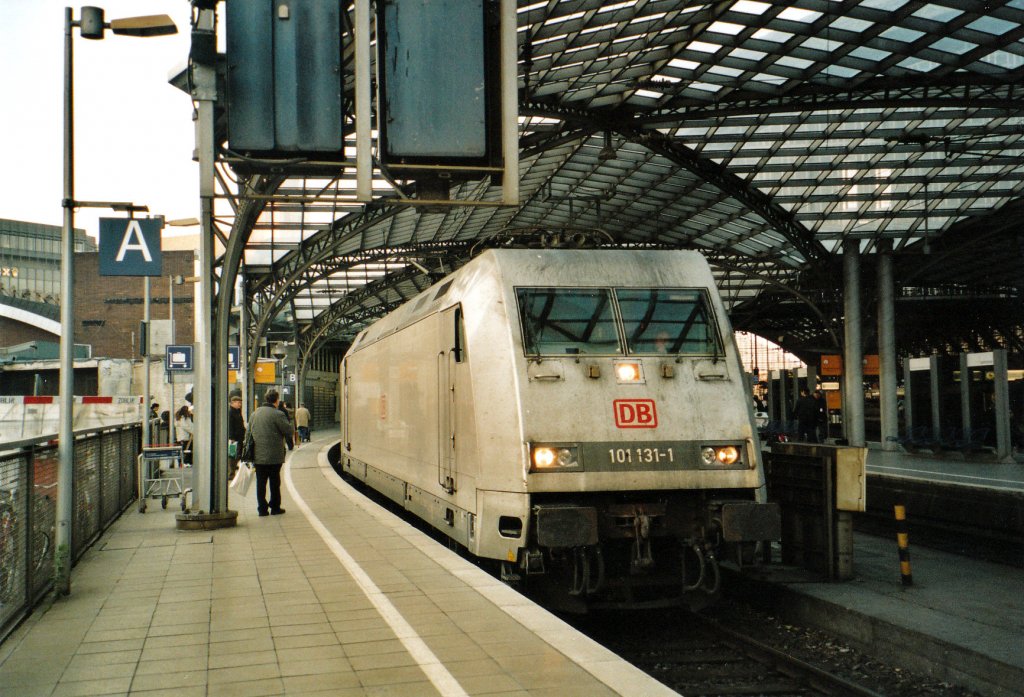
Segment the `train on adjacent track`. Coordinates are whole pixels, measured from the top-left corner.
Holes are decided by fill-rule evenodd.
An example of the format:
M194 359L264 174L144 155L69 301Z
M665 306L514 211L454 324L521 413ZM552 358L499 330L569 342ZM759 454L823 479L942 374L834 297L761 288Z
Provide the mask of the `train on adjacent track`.
M757 545L779 537L779 510L766 500L765 479L749 388L724 307L705 258L697 252L652 250L489 249L359 334L344 358L341 371L342 417L340 468L436 528L481 560L492 560L505 580L569 610L705 604L720 591L720 562L757 563Z

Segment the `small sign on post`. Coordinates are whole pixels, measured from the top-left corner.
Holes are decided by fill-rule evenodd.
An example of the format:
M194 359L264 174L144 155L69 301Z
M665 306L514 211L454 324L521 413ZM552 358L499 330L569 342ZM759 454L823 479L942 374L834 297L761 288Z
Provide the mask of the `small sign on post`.
M193 369L193 345L169 345L166 347L165 360L165 369L169 372L191 372Z

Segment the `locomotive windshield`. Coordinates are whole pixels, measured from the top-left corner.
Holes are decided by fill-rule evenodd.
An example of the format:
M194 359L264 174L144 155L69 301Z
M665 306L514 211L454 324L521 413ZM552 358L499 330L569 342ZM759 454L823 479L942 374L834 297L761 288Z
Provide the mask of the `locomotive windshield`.
M698 289L608 289L559 287L555 288L516 288L523 332L525 354L530 355L586 354L594 355L653 354L719 355L722 345L705 293ZM626 338L626 350L623 349L622 337Z
M521 316L526 354L538 355L567 354L590 354L609 355L622 354L622 349L613 309L610 290L587 288L516 288Z
M622 318L629 354L660 354L715 355L720 352L721 344L718 333L708 306L706 294L700 290L668 289L616 289L615 293Z

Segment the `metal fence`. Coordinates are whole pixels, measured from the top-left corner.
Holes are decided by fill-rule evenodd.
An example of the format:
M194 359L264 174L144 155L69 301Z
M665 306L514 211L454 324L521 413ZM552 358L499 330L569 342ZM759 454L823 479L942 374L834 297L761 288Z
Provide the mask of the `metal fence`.
M41 438L0 444L0 640L46 592L52 583L58 482L58 448L55 440ZM85 551L137 496L138 486L137 458L141 442L141 425L136 424L96 431L76 432L74 464L72 539L72 562L76 562Z

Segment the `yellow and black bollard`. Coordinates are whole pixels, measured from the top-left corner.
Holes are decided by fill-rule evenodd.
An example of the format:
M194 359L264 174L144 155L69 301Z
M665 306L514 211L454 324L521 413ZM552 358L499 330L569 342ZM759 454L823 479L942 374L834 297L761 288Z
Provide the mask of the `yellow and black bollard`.
M894 506L899 557L900 563L901 581L903 586L909 586L913 585L913 581L911 571L906 516L905 507L900 504Z

